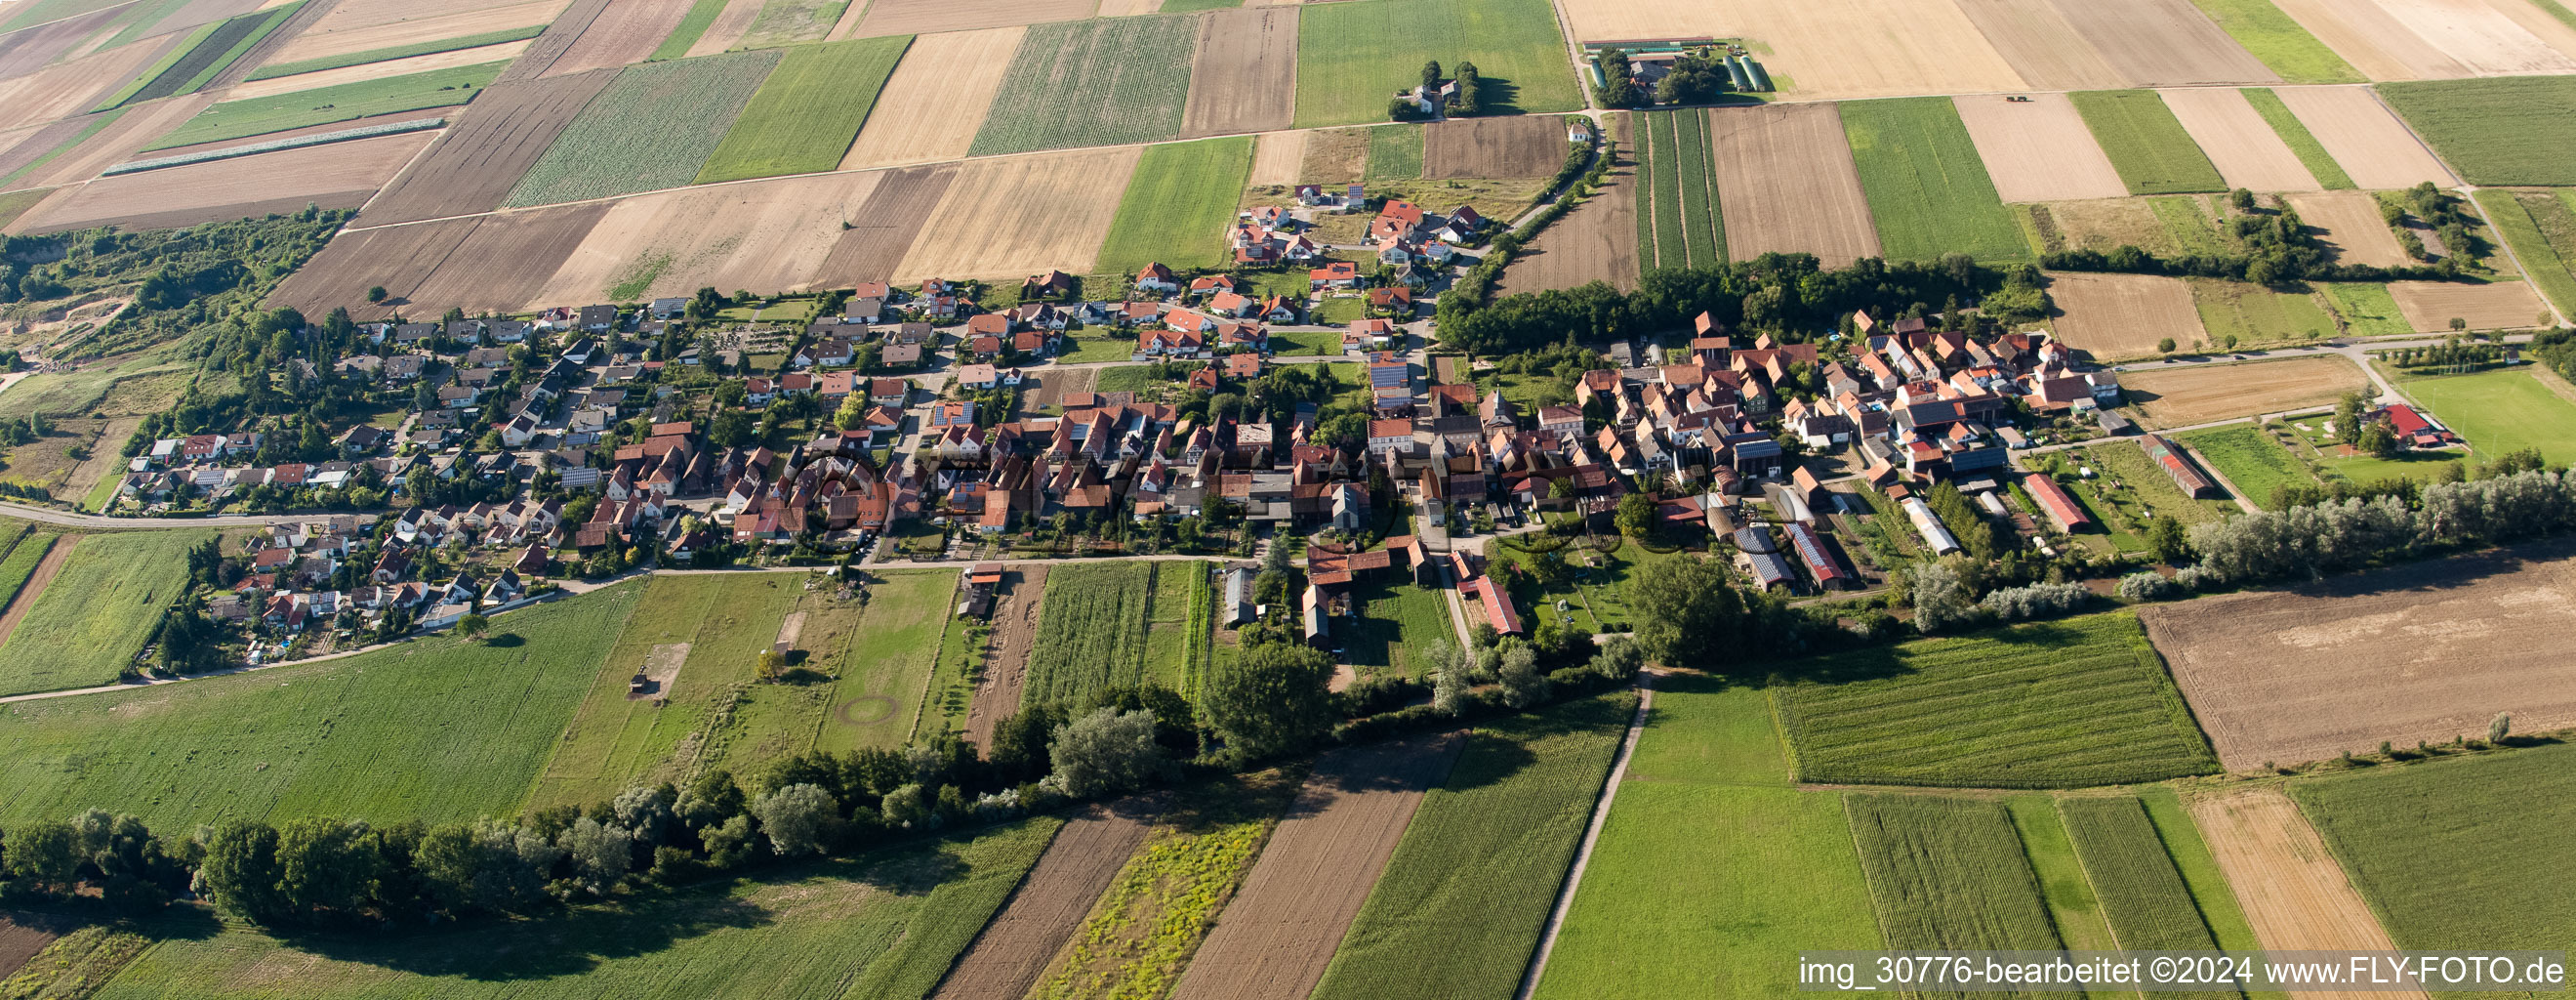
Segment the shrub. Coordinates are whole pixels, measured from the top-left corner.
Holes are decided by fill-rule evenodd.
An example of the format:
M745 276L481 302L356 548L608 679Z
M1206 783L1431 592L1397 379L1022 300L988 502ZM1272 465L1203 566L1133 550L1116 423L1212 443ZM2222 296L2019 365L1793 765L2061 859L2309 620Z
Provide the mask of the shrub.
M1988 594L1981 603L1999 619L2007 622L2060 615L2080 610L2093 599L2092 593L2082 585L2073 583L2041 584L1998 590Z
M2189 589L2152 569L2127 575L2120 579L2117 586L2117 594L2124 599L2143 602L2169 600L2184 596Z

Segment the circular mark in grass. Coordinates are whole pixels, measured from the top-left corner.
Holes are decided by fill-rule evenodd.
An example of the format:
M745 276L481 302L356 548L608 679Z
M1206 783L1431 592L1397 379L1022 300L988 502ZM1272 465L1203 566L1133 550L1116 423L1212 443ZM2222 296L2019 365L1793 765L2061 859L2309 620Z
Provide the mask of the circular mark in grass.
M836 713L841 721L854 725L868 725L886 721L894 716L897 710L897 703L889 696L864 696L844 703L837 708Z

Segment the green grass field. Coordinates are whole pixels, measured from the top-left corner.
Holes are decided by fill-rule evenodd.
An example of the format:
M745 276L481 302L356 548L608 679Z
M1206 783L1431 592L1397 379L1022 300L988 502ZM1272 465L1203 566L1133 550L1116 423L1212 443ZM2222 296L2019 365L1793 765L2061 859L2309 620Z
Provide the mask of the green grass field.
M2466 183L2483 186L2576 186L2576 159L2564 154L2576 140L2576 77L2522 76L2486 79L2389 83L2377 85L2382 96Z
M202 532L167 531L98 535L82 539L53 581L38 595L5 644L0 644L0 695L112 684L142 648L165 606L178 597L186 582L185 550L208 537Z
M882 87L910 43L911 36L890 36L791 48L742 110L696 177L696 184L836 170L867 118Z
M1368 129L1369 144L1363 179L1371 184L1399 180L1419 180L1422 174L1425 130L1420 124L1395 124Z
M405 58L502 44L536 37L546 29L543 24L477 34L292 62L268 64L248 75L247 80L255 81L360 65L365 65Z
M1946 253L1967 253L1986 263L2027 260L2028 248L2002 202L1952 102L1947 98L1923 97L1841 103L1841 118L1887 260L1933 261Z
M1440 589L1418 586L1394 573L1354 585L1353 598L1361 603L1362 617L1356 622L1336 622L1336 632L1349 662L1366 673L1377 671L1424 680L1429 679L1428 650L1435 645L1455 648L1460 644L1451 622L1445 593Z
M2112 612L1838 654L1792 665L1807 680L1777 693L1782 722L1796 750L1801 781L2005 787L2063 787L2135 782L2214 772L2218 764L2132 614Z
M2124 516L2142 525L2156 515L2170 515L2189 525L2210 521L2241 511L2232 501L2217 499L2196 500L2185 495L2161 464L2151 459L2137 440L2113 440L2080 449L2081 460L2099 474L2105 490L2112 493ZM2111 491L2107 481L2118 481L2120 488Z
M2268 0L2194 0L2197 6L2250 53L2279 75L2285 82L2318 84L2367 82L2363 75Z
M0 608L4 608L17 598L46 554L57 541L58 535L49 531L20 536L15 540L5 559L0 559Z
M448 821L516 814L599 672L605 651L600 639L623 628L643 588L631 585L497 617L492 626L501 643L470 643L439 635L346 659L123 692L0 705L0 748L14 764L0 774L0 822L59 818L93 806L137 814L158 829L182 829L231 817L282 819L318 815L389 821Z
M1179 135L1196 44L1197 18L1155 15L1052 23L1031 26L1013 58L997 96L971 147L970 155L980 156L1064 148L1168 141Z
M2132 194L2138 195L2225 191L2224 179L2158 95L2152 89L2078 92L2069 95L2090 130Z
M1522 976L1632 714L1636 696L1618 691L1495 722L1474 731L1445 784L1426 793L1399 844L1312 996L1317 1000L1391 1000L1510 995Z
M1143 653L1143 669L1146 680L1178 692L1189 692L1194 682L1191 671L1212 636L1206 627L1193 625L1194 615L1202 619L1213 613L1213 603L1207 597L1213 585L1209 563L1192 561L1155 562L1148 606L1146 642Z
M2033 872L2042 900L2066 947L2071 950L2108 950L2116 947L2100 901L2085 873L2056 808L2054 797L2046 793L2023 793L2002 800Z
M849 0L766 0L735 47L745 49L759 49L822 41L833 29L850 4Z
M2271 88L2243 88L2242 92L2250 104L2301 161L2322 186L2329 190L2347 190L2356 188L2356 183L2305 125L2286 106ZM2262 3L2269 9L2268 0L2241 0L2247 3ZM2206 3L2224 0L2201 0Z
M197 1000L331 998L656 998L845 996L915 1000L926 995L1043 853L1062 820L1045 816L974 836L806 866L714 888L655 895L609 906L582 906L533 926L523 921L481 921L449 931L404 931L291 943L244 928L164 941L140 957L98 993L98 997Z
M2410 335L2413 330L2384 284L2341 282L2316 283L2325 293L2329 304L2346 325L2344 332L2354 336Z
M495 62L215 104L158 140L146 150L167 148L246 137L385 114L462 104L472 100L508 63Z
M2199 914L2221 948L2232 952L2260 950L2261 946L2230 885L2181 800L2170 786L2152 786L2136 790L2159 838L2192 897ZM2252 1000L2283 1000L2279 994L2256 992Z
M648 57L648 61L664 61L682 58L687 52L704 34L728 4L728 0L696 0L679 23Z
M2279 291L2250 283L2216 279L2186 278L2212 348L2222 348L2232 343L2226 339L2234 335L2236 344L2246 346L2328 339L2338 332L2330 316L2317 304L2313 295L2304 291Z
M1707 121L1704 111L1693 110L1667 114L1675 131L1673 151L1679 171L1682 223L1688 235L1691 267L1712 268L1728 262L1721 205L1715 189L1707 133Z
M2576 746L2559 745L2484 756L2384 767L2292 783L2289 790L2401 949L2417 950L2490 949L2565 949L2576 940L2576 887L2565 859L2576 855Z
M958 590L958 574L952 570L878 572L883 581L870 586L865 615L850 634L837 661L814 664L838 675L813 745L820 749L836 751L862 747L900 747L909 740L935 665Z
M1702 675L1675 674L1657 680L1653 708L1536 994L1539 1000L1703 1000L1708 997L1782 996L1796 989L1794 967L1781 959L1802 949L1875 949L1883 947L1840 794L1796 791L1763 692Z
M1220 268L1230 260L1226 239L1252 166L1252 137L1243 136L1150 146L1143 152L1104 242L1095 271L1131 275L1155 260L1177 269Z
M1300 13L1295 127L1299 129L1384 121L1391 93L1420 83L1419 70L1430 59L1449 67L1462 60L1474 63L1484 84L1486 113L1533 113L1574 110L1582 106L1552 6L1544 0L1358 0L1316 6Z
M2576 311L2576 270L2571 270L2566 254L2576 250L2576 215L2555 191L2517 191L2485 187L2472 193L2482 214L2518 259L2534 286L2562 311Z
M301 2L270 10L248 13L199 27L188 38L125 86L95 107L96 112L195 91L231 65L301 7Z
M2239 252L2241 247L2234 239L2220 231L2207 195L2186 195L2148 198L2145 203L2165 233L2182 252L2196 254L2227 254Z
M1846 796L1853 836L1890 949L1902 950L2056 950L2062 947L2010 814L2001 802L1916 795L1854 793Z
M1648 155L1657 162L1650 188L1644 188L1656 222L1652 259L1656 267L1675 269L1688 267L1690 263L1691 228L1688 223L1689 214L1683 209L1681 156L1677 136L1678 125L1672 114L1644 114L1639 116L1641 126L1647 131Z
M1144 657L1152 563L1075 563L1051 569L1046 580L1038 628L1027 663L1023 692L1023 704L1073 703L1089 692L1109 687L1135 685L1146 679Z
M776 50L763 50L633 66L623 70L562 132L506 199L508 207L521 207L600 198L684 186L692 182L722 142L738 114L782 59Z
M2119 947L2127 950L2208 951L2219 948L2187 885L2139 799L2123 796L2064 799L2057 805L2091 883L2100 898ZM2212 998L2240 996L2231 989L2182 994Z
M2553 466L2576 462L2576 405L2557 395L2527 370L2499 370L2467 375L2434 377L2407 381L2402 390L2433 411L2440 420L2467 439L2483 460L2490 461L2504 452L2536 447Z
M2271 501L2277 488L2285 486L2313 487L2319 482L2267 431L2250 423L2181 433L2174 436L2195 451L2243 493L2246 498L2268 509L2277 509Z

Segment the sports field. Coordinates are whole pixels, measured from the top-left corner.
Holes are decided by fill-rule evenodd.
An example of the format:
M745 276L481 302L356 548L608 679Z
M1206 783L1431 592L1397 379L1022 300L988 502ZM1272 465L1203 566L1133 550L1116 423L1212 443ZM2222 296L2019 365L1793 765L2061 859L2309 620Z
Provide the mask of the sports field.
M592 199L684 186L696 178L750 98L781 60L775 49L633 66L623 70L557 137L504 201L505 206L522 207Z
M2555 393L2528 370L2503 370L2458 376L2446 376L2406 381L2400 388L2468 440L2488 461L2506 452L2530 448L2538 449L2553 466L2576 462L2576 405Z
M877 96L909 44L912 36L893 36L791 48L748 102L696 177L697 184L837 169L870 113Z
M498 62L215 104L146 147L146 151L240 138L400 112L462 104L472 100L507 64Z
M1967 253L1986 263L2027 260L2029 249L2004 207L1950 98L1922 97L1844 103L1841 109L1842 121L1885 255L1890 260L1932 261L1947 253Z
M0 646L0 695L111 684L132 664L164 607L177 598L186 581L186 550L209 537L201 532L166 531L98 535L84 538Z
M2576 159L2564 154L2576 140L2576 76L2528 76L2504 78L2390 83L2379 85L2379 92L2465 182L2475 185L2576 185Z
M2227 186L2218 172L2158 93L2149 90L2083 91L2069 96L2132 195L2221 191Z
M1197 19L1178 16L1144 16L1052 23L1029 28L1011 60L992 105L972 145L969 155L981 156L1066 148L1167 141L1180 134L1197 35Z
M1301 10L1296 78L1296 128L1310 128L1383 121L1391 93L1420 83L1419 70L1430 59L1450 68L1462 60L1475 63L1486 86L1486 113L1563 111L1581 107L1553 8L1544 0L1355 0L1351 2L1309 5Z
M1251 168L1253 138L1242 136L1152 146L1143 151L1095 265L1103 273L1131 275L1146 263L1158 261L1176 269L1217 268L1230 259L1225 242Z

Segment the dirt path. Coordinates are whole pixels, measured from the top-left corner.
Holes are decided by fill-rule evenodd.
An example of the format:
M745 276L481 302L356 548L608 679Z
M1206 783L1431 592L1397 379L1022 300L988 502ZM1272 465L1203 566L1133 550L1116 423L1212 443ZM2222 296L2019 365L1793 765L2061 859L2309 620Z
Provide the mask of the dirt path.
M4 644L31 607L68 559L73 549L82 536L67 534L56 539L28 580L7 606L5 613L0 613L0 644Z
M1539 983L1564 921L1575 898L1579 885L1649 714L1653 696L1653 672L1639 674L1638 692L1639 701L1622 741L1619 753L1607 777L1582 840L1543 929L1542 939L1516 994L1517 1000L1530 1000Z
M983 673L971 701L967 721L968 737L979 747L989 749L997 722L1020 709L1026 662L1033 645L1048 567L1044 564L1029 564L1006 569L1004 582L992 613L993 632Z
M1444 780L1465 741L1446 733L1325 754L1234 898L1185 970L1173 992L1173 1000L1304 1000L1311 994L1406 829L1425 790Z
M982 930L933 995L934 1000L986 1000L1022 997L1035 985L1050 961L1077 932L1090 909L1143 842L1164 805L1159 797L1139 797L1089 808L1066 824L999 914Z
M2298 808L2277 787L2265 786L2192 799L2188 807L2239 898L2262 946L2268 950L2392 950L2396 948ZM2425 997L2423 992L2290 991L2290 996L2304 1000L2384 1000L2395 997Z

